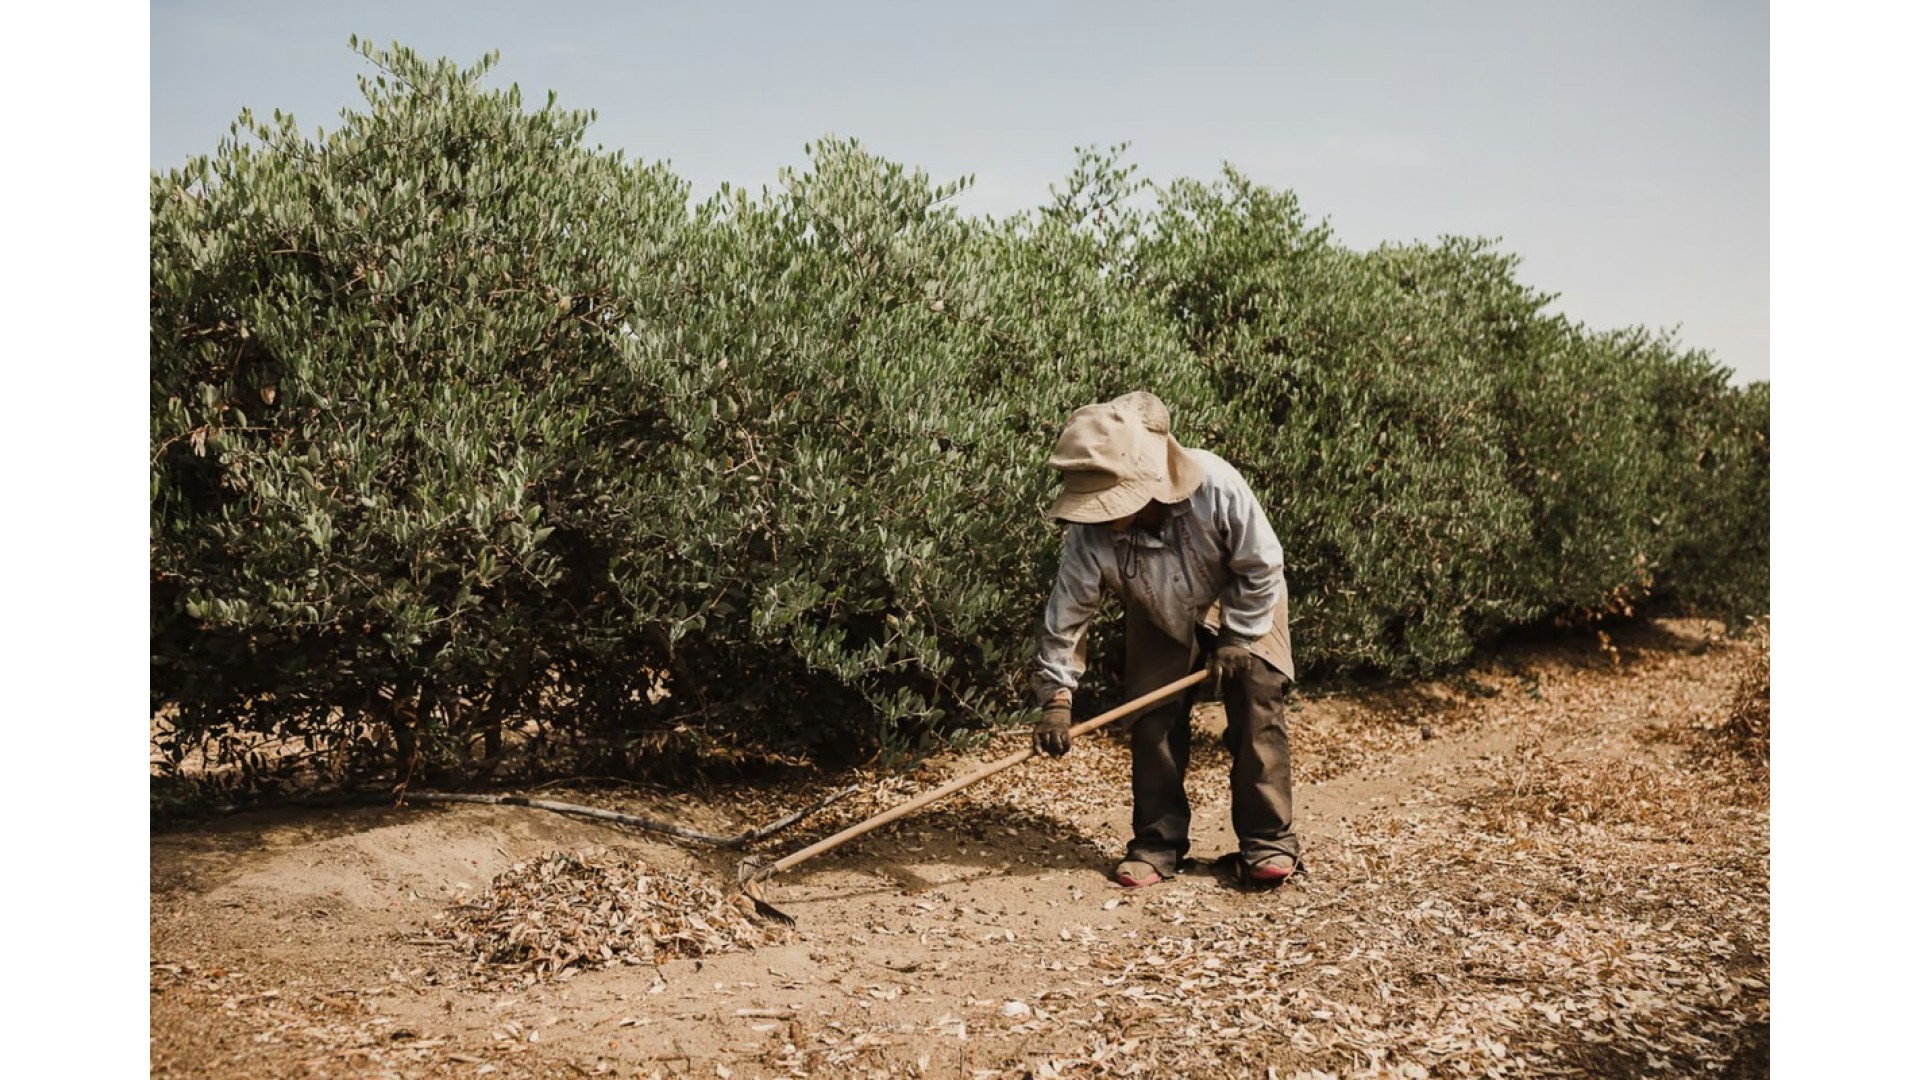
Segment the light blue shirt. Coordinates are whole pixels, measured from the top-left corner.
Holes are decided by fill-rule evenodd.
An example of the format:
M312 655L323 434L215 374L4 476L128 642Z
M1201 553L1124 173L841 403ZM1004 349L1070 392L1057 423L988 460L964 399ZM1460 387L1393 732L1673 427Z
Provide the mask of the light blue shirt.
M1254 493L1236 468L1208 451L1185 448L1202 465L1204 480L1187 500L1171 505L1157 534L1139 527L1116 534L1104 524L1068 526L1056 581L1044 613L1034 685L1043 701L1059 689L1076 689L1084 667L1079 647L1106 587L1145 613L1159 629L1175 640L1190 645L1216 600L1220 606L1219 644L1251 647L1273 629L1273 613L1285 590L1283 549Z

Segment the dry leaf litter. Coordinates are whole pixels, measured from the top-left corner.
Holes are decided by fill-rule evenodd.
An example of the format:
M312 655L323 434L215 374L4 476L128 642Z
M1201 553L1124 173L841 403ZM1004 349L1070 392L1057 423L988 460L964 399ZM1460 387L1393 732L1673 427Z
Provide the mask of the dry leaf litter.
M1108 889L1097 875L1124 848L1127 760L1123 739L1090 737L1065 758L1009 771L811 864L834 873L776 879L789 896L816 900L836 918L802 919L796 938L822 970L763 974L775 992L683 989L743 1027L720 1057L565 1061L578 1072L629 1075L1066 1077L1071 1076L1450 1077L1765 1076L1770 977L1766 633L1729 641L1708 624L1674 621L1628 636L1605 655L1553 646L1510 651L1451 681L1302 699L1292 711L1297 783L1348 792L1341 814L1303 804L1311 876L1278 892L1245 893L1206 873L1187 874L1139 895ZM442 927L482 968L546 984L582 970L751 948L777 939L733 904L732 891L613 857L555 855L517 865ZM978 765L979 752L907 774L822 778L819 791L864 778L866 787L760 848L791 851ZM1197 819L1226 816L1225 751L1196 739L1190 785ZM719 819L753 823L775 801L804 806L812 789L714 801ZM968 883L995 877L1031 884L1032 901L980 904ZM671 1015L633 1017L657 1041L688 1033ZM391 1059L401 1049L344 1026L335 1035ZM849 891L846 874L879 876L878 885ZM1001 754L1025 735L1014 731L986 751ZM927 880L887 880L908 864Z
M1158 928L1083 924L1047 941L1012 943L1042 981L1020 999L977 1003L967 1015L865 1030L837 1023L810 1048L789 1045L766 1060L782 1076L826 1066L850 1075L927 1075L923 1065L886 1049L926 1032L968 1036L984 1062L995 1049L1021 1058L1013 1067L972 1066L969 1076L1270 1075L1280 1077L1763 1075L1769 1011L1768 786L1751 750L1764 761L1766 635L1713 645L1747 654L1734 683L1719 669L1662 681L1665 667L1698 667L1699 649L1647 654L1638 668L1483 671L1460 687L1441 684L1384 693L1373 707L1320 709L1293 726L1299 778L1387 776L1436 729L1461 733L1485 727L1490 712L1514 733L1510 746L1436 771L1380 809L1345 821L1312 823L1311 878L1278 897L1246 894L1190 874L1147 894L1142 908ZM1003 869L1030 855L1000 836L1066 835L1108 860L1124 851L1124 835L1081 828L1125 801L1126 750L1120 739L1087 740L1053 768L1012 770L949 798L907 832L902 851L956 839L990 841L988 862ZM902 925L866 929L956 950L977 948L963 905L947 914L924 901ZM866 795L815 828L823 834L945 781L954 770L873 779ZM1225 813L1225 785L1189 782L1196 813ZM1218 743L1195 747L1193 777L1227 768ZM1652 747L1678 743L1690 756L1635 758Z
M555 852L539 859L516 864L494 878L484 894L457 903L434 931L478 963L524 974L528 978L568 978L581 970L625 964L659 964L667 960L714 955L786 939L784 934L750 918L737 890L721 887L694 874L670 874L651 870L643 863L610 851L579 853Z

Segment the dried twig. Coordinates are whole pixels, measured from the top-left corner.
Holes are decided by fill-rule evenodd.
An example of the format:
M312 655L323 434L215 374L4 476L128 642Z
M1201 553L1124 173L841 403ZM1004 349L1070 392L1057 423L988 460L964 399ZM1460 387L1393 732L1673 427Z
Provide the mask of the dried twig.
M577 804L513 795L419 792L409 792L402 799L428 803L468 803L523 806L625 825L723 849L739 849L791 826L808 816L848 796L858 789L857 785L841 789L809 806L770 823L732 836L717 836L704 833L673 823Z

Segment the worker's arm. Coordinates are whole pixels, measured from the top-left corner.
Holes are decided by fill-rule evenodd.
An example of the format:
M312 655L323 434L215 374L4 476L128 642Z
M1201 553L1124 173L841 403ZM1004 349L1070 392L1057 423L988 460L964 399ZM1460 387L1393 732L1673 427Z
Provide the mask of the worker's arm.
M1044 610L1038 637L1037 668L1033 683L1039 701L1044 705L1064 693L1070 697L1086 667L1081 647L1089 623L1099 607L1102 585L1102 573L1082 527L1070 527L1067 531L1054 587Z
M1215 485L1218 517L1227 552L1229 580L1219 596L1222 624L1218 642L1223 646L1250 647L1272 630L1272 612L1286 589L1282 546L1255 494L1237 472L1232 472Z

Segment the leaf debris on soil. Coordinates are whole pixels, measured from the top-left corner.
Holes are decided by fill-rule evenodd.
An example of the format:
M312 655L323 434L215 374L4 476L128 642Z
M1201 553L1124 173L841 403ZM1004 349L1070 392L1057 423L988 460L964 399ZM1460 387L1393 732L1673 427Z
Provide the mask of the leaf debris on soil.
M1297 715L1294 735L1307 777L1391 778L1436 730L1446 738L1496 728L1506 733L1484 753L1440 758L1424 777L1347 819L1309 821L1314 880L1256 896L1191 873L1145 894L1134 929L1072 925L1012 944L1040 977L1013 1003L968 1011L973 1076L1265 1075L1279 1078L1618 1075L1764 1075L1770 1018L1766 630L1738 643L1713 638L1738 664L1656 642L1623 669L1551 662L1519 673L1480 672L1493 691L1459 695L1443 685L1383 692L1360 708L1318 707ZM921 845L975 847L986 821L1020 835L1073 836L1108 859L1124 838L1083 826L1125 800L1126 749L1119 739L1086 739L1068 758L994 777L926 812L916 826ZM901 1031L843 1023L813 1048L791 1047L768 1063L797 1075L807 1066L864 1067L873 1075L919 1075L869 1042ZM1227 768L1224 748L1197 740L1190 789L1196 807L1224 812L1225 785L1202 778ZM938 773L874 779L865 790L873 810L939 783ZM987 862L1019 861L1023 844L996 839Z
M516 864L497 876L481 895L456 903L433 933L459 947L477 963L543 978L566 977L573 971L625 964L653 964L734 951L784 939L783 932L770 929L749 917L738 894L696 877L663 873L633 859L603 850L580 853L558 852Z
M596 869L620 858L551 856L521 863L441 921L440 940L462 940L480 981L516 979L527 1001L467 1017L468 987L412 973L365 1003L396 1011L420 1040L397 1038L371 1013L349 1025L297 978L227 980L203 992L186 965L233 958L192 945L204 924L155 923L156 1063L209 1058L182 1018L241 1035L223 1045L229 1074L433 1076L482 1054L505 1075L708 1075L917 1077L1250 1076L1289 1080L1350 1077L1766 1076L1770 996L1767 633L1730 638L1703 621L1661 620L1619 637L1620 662L1568 641L1505 649L1462 679L1303 697L1289 706L1311 879L1277 891L1243 892L1214 875L1190 872L1141 894L1119 894L1103 877L1124 844L1128 795L1125 739L1089 737L1067 757L1007 771L778 880L805 907L799 930L776 932L724 907L730 893L658 868L683 862L660 851L643 895ZM866 781L859 794L808 819L803 832L829 833L978 764L979 748L904 775L864 770L770 791L741 786L699 805L720 825L761 815L770 800L805 802L821 784ZM1227 821L1226 752L1213 737L1197 737L1189 786L1198 821ZM713 989L678 981L674 1010L647 984L666 975L626 965L705 955ZM591 1036L530 1039L546 1016L613 1017ZM711 955L779 941L805 952L772 958ZM224 891L202 906L201 918L233 919Z

